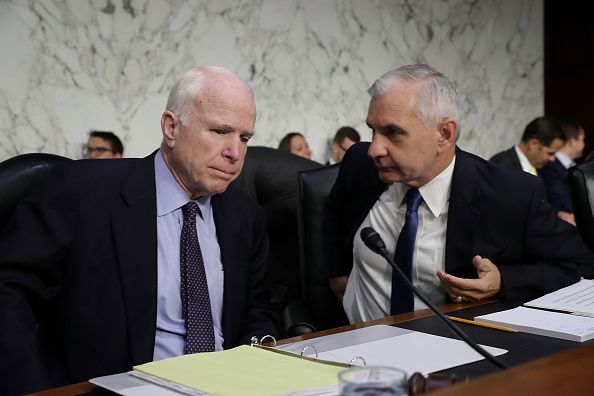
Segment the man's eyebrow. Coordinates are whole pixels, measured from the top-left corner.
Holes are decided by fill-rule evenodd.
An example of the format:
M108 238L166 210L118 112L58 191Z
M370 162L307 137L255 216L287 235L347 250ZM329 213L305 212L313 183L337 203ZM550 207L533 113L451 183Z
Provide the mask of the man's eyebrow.
M213 124L210 126L210 130L211 129L224 132L232 132L235 130L230 125L224 124Z
M394 132L403 133L407 133L407 131L398 125L391 123L390 123L383 125L378 126L374 128L368 123L370 122L366 122L367 125L370 129L375 130L389 130Z

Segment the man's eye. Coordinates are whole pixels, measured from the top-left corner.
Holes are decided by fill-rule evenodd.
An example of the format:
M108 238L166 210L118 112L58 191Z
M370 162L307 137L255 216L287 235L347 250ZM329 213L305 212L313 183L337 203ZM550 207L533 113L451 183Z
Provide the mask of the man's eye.
M247 143L252 137L252 135L242 135L241 138L240 138L242 142Z

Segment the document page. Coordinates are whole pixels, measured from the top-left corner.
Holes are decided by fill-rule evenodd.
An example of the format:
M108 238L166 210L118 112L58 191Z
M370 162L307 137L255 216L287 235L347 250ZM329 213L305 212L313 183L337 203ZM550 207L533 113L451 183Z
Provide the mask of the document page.
M345 368L316 361L301 359L299 355L285 354L244 345L229 350L191 354L152 362L133 367L135 371L157 378L162 386L176 386L172 389L180 390L186 388L197 390L201 393L217 395L232 395L253 396L276 395L334 386L338 383L338 373Z
M524 307L519 307L512 309L475 317L474 320L493 324L507 326L516 330L528 333L563 339L573 341L583 342L594 338L594 318L574 315L567 313L554 312Z
M526 303L523 305L530 307L558 310L573 313L577 315L594 317L594 281L584 279L579 282L551 293L539 298Z
M405 371L410 375L418 371L425 375L434 372L485 359L470 347L460 340L384 325L377 325L282 346L280 348L297 353L308 345L312 345L304 351L304 355L312 356L317 350L319 359L348 363L355 357L360 357L364 359L367 365L383 365L395 367ZM487 351L496 356L506 353L505 349L483 346ZM362 364L359 359L355 364Z

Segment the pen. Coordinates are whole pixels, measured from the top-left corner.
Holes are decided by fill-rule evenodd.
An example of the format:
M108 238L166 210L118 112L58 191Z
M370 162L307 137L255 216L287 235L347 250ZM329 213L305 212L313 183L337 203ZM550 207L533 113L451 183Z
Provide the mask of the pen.
M458 322L489 328L503 331L512 332L516 332L518 331L508 327L507 327L481 322L462 318L451 316L446 315L446 317L453 321Z

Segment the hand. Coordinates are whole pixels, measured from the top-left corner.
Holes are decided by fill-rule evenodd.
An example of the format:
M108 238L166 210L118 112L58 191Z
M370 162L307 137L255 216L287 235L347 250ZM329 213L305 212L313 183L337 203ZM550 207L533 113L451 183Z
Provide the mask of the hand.
M559 211L558 213L558 217L563 220L575 226L576 224L574 214L569 212L563 211Z
M466 279L453 276L442 271L438 271L437 273L447 294L455 301L479 301L497 295L501 289L501 275L496 265L492 263L489 259L485 259L478 255L473 257L472 264L477 269L478 279Z
M348 280L348 276L341 276L337 277L329 278L329 284L331 289L335 295L338 301L342 304L343 297L345 292Z

